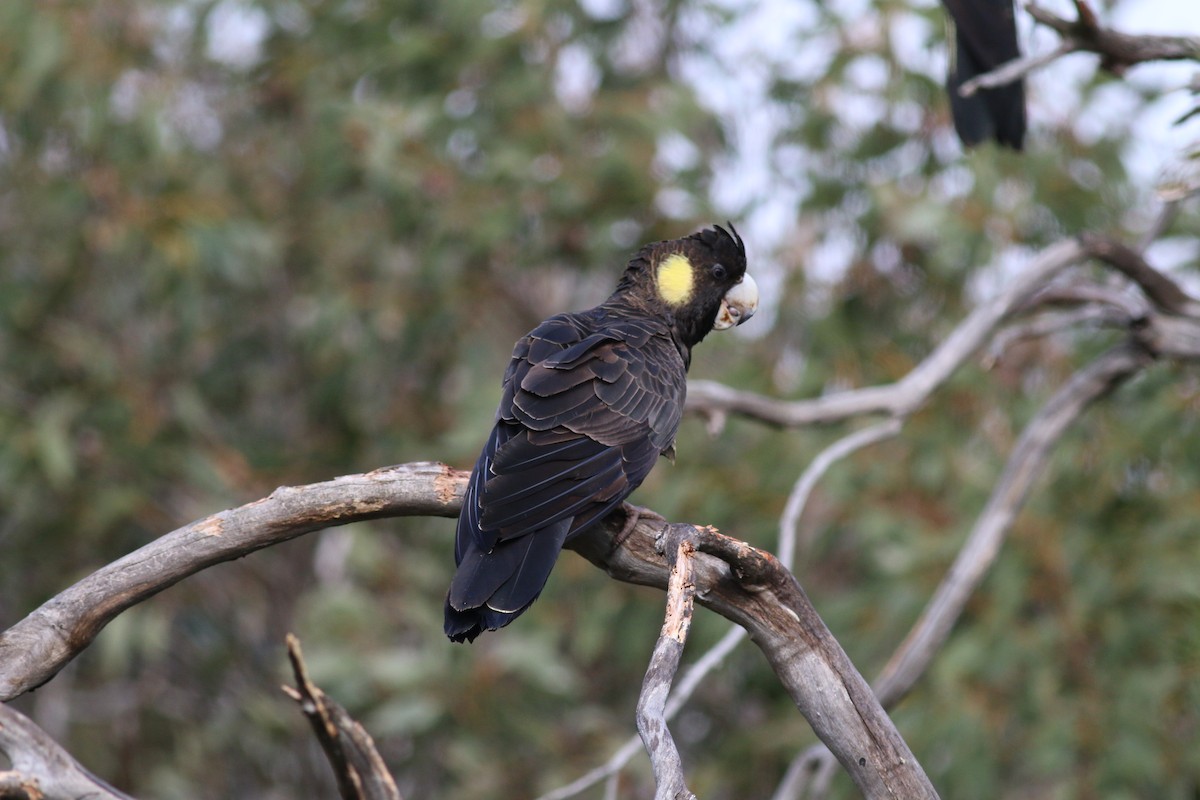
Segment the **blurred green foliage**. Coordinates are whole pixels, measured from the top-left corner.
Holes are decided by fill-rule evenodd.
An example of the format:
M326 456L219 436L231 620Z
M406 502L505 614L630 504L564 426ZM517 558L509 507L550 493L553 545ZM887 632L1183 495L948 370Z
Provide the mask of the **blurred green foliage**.
M74 579L186 521L293 484L420 458L470 465L490 423L511 342L544 316L602 300L634 247L714 221L739 131L687 69L729 70L698 31L736 30L753 5L526 2L43 2L0 3L0 449L0 624L9 625ZM283 633L300 634L316 681L371 729L408 796L524 798L561 785L601 762L632 732L633 703L661 618L660 594L614 583L572 555L564 556L542 600L517 624L470 647L451 647L441 634L441 601L451 570L450 520L400 520L325 532L203 573L118 618L79 660L21 704L94 771L133 793L160 798L333 796L332 780L302 718L276 687L286 678ZM1194 797L1200 782L1200 474L1196 376L1162 364L1089 413L1061 446L995 569L929 674L895 713L901 729L945 797ZM966 313L989 260L1015 242L1033 249L1086 228L1119 235L1145 221L1151 200L1123 169L1127 127L1081 137L1066 119L1038 121L1027 153L961 152L952 141L941 84L839 4L802 5L806 20L783 51L758 58L778 122L766 155L779 189L795 193L789 232L776 253L749 246L777 293L754 338L716 335L699 349L692 374L786 397L899 379ZM1112 337L1086 330L1016 348L990 370L967 366L892 440L837 467L819 488L803 526L812 546L796 572L864 674L875 674L937 585L1024 424L1059 382ZM635 498L673 517L708 522L768 547L793 478L841 429L776 432L736 418L714 439L692 418L680 432L678 465L661 465ZM704 798L767 797L791 758L813 738L757 652L746 645L716 674L676 725L693 787ZM904 22L924 49L941 47L941 11L883 0L871 8L873 30ZM649 768L637 761L622 778L626 796L648 796ZM690 652L717 640L725 624L698 614ZM847 97L883 110L866 125L845 113ZM1099 79L1077 87L1084 112L1108 84ZM1194 237L1198 220L1189 210L1174 233ZM736 213L748 215L771 197L751 196ZM844 262L833 278L816 276L827 259Z

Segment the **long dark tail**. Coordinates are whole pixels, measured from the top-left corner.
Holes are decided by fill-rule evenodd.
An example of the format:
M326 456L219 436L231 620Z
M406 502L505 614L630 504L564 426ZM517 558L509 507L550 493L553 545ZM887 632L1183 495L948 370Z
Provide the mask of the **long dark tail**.
M462 516L459 533L460 556L457 570L447 595L445 607L445 634L455 642L472 641L485 630L495 630L508 624L526 610L540 594L558 557L573 519L569 517L513 540L499 541L486 553L479 549L469 531L462 531L467 515Z

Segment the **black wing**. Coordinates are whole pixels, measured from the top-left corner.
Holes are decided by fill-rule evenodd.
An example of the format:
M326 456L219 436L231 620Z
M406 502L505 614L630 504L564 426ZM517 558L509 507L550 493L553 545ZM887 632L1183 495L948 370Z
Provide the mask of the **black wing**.
M1022 80L992 89L981 90L969 98L960 97L958 90L967 81L1020 56L1012 0L942 0L952 18L955 31L955 54L947 82L953 120L960 139L970 147L990 138L1018 150L1022 149L1026 123L1024 85Z
M541 592L564 542L613 510L644 480L660 454L671 448L682 412L685 377L684 362L662 326L647 320L604 318L595 310L582 315L561 315L546 321L518 343L504 381L504 392L495 426L473 472L459 520L456 543L457 571L446 602L446 633L456 641L471 640L483 630L501 628L525 610Z

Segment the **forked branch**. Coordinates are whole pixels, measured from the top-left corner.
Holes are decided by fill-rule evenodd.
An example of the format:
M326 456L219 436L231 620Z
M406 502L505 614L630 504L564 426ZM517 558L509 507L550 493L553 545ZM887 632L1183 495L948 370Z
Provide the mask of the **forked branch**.
M937 798L930 781L865 682L819 616L793 575L773 555L710 529L696 527L690 537L696 548L695 577L697 601L747 629L752 640L764 653L780 681L819 738L827 744L866 798ZM621 546L614 551L610 542L623 528L622 514L615 514L568 545L618 580L665 588L668 582L668 567L656 548L656 529L649 523L639 523Z
M319 529L387 516L456 516L468 474L434 462L416 462L301 487L281 487L266 498L204 518L162 536L122 558L105 566L52 598L0 635L0 701L8 701L43 684L86 648L110 621L127 609L199 571Z
M286 638L288 653L297 686L282 686L283 691L297 703L308 720L334 772L340 795L345 800L402 800L398 787L369 734L342 706L331 699L310 680L298 638L289 633Z

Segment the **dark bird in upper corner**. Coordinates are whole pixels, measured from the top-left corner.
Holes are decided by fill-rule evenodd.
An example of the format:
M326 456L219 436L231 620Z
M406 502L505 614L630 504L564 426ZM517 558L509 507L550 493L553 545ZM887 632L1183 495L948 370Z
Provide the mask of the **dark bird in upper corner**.
M971 147L989 139L1017 150L1022 150L1026 124L1025 93L1023 79L1003 86L980 90L970 97L962 97L958 91L964 83L1020 56L1014 13L1013 0L941 0L951 16L955 45L947 81L947 86L955 129L964 144Z
M630 260L614 294L592 310L554 315L517 342L503 381L503 392L493 429L473 470L458 522L455 553L457 568L445 602L445 633L454 641L473 641L482 631L502 628L526 610L539 595L565 542L601 520L641 484L661 454L672 458L683 407L692 348L711 331L729 329L749 319L758 306L758 289L746 269L745 246L731 223L728 231L718 225L681 239L648 244Z

